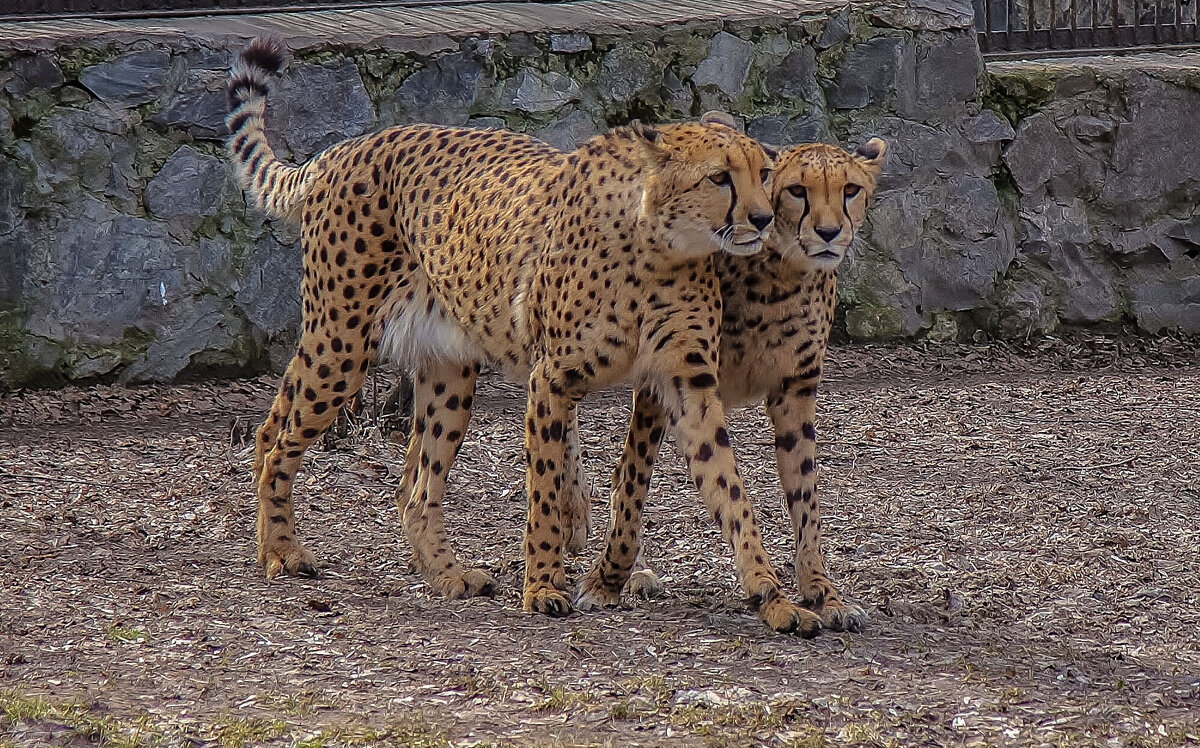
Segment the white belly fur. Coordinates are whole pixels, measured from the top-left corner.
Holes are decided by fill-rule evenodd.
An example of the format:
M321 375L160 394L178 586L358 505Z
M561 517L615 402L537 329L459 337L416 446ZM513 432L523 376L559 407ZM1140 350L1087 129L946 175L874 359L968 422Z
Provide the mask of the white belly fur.
M407 369L414 370L429 364L444 363L463 363L483 361L485 356L481 348L471 340L462 326L447 315L440 305L435 302L431 307L423 295L418 294L412 301L397 309L393 315L385 321L379 348L381 357Z

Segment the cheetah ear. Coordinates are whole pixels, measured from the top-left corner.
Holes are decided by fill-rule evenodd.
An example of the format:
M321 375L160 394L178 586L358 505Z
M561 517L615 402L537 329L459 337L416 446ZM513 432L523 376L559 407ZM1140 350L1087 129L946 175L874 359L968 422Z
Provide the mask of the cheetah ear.
M629 124L629 130L635 140L640 146L645 166L652 169L658 168L666 164L669 159L670 154L663 141L661 130L636 120Z
M883 162L888 149L887 143L882 138L874 137L869 140L857 149L856 154L859 158L863 166L869 168L879 171L882 167Z
M718 110L710 110L701 116L700 123L708 125L721 125L739 132L745 132L740 123L729 113Z

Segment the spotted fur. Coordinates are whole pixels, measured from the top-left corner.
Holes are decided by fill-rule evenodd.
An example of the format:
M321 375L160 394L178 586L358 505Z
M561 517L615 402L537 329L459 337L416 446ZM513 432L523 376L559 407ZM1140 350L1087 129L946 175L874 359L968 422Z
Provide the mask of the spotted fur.
M484 594L493 586L486 573L462 570L446 537L441 511L447 477L468 423L480 363L489 362L528 384L526 447L529 520L525 532L525 609L558 615L570 610L562 559L566 536L561 497L569 490L574 406L585 393L628 379L655 395L676 424L675 437L691 457L696 482L734 549L743 583L768 623L779 630L795 630L805 612L782 596L753 521L732 522L749 504L736 470L716 384L721 305L714 253L749 254L759 251L774 218L765 186L772 159L758 143L723 125L699 123L617 128L568 153L517 133L415 125L342 141L299 168L281 163L271 151L264 132L265 92L280 45L256 41L243 55L231 81L230 152L243 185L268 214L298 217L303 245L303 325L299 345L256 442L259 558L268 575L316 573L316 560L298 541L290 494L304 451L333 421L342 405L361 388L368 365L385 351L414 373L415 414L401 499L405 527L423 576L448 596Z
M729 407L764 402L775 431L775 453L787 511L791 517L796 541L795 567L804 604L819 612L822 625L835 630L860 630L867 616L860 607L845 603L827 575L821 543L821 519L816 490L816 396L836 302L836 272L864 219L888 147L881 139L872 139L853 154L831 145L811 144L795 147L780 155L772 189L777 224L765 253L752 257L717 257L724 308L720 355L720 399ZM579 601L583 607L615 603L627 579L633 592L651 593L662 586L641 557L641 513L668 416L651 391L636 391L632 421L621 461L613 475L609 534L606 547L580 588Z

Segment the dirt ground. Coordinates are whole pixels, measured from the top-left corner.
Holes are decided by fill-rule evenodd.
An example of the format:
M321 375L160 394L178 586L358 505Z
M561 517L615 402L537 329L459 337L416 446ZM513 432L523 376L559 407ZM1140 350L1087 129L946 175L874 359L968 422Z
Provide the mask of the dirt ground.
M324 564L320 579L267 581L254 561L254 511L247 458L229 436L265 415L274 380L141 387L103 386L0 397L0 745L400 746L481 745L1039 745L1172 746L1200 742L1200 354L1189 343L1091 338L1019 350L996 346L846 347L834 348L819 406L820 470L830 570L872 616L862 634L829 634L807 641L771 634L748 612L735 587L731 561L671 446L666 449L651 492L648 549L669 587L667 594L618 609L553 620L519 611L520 535L524 520L519 387L488 378L481 388L474 425L453 476L446 514L461 555L488 568L503 584L497 598L450 602L434 597L409 566L393 500L402 448L366 420L330 449L311 452L296 487L301 536ZM764 417L758 409L734 413L731 429L771 553L783 565L792 555ZM587 466L602 497L623 436L628 392L589 399L583 410ZM597 549L607 510L597 500L590 549L572 565L577 579Z

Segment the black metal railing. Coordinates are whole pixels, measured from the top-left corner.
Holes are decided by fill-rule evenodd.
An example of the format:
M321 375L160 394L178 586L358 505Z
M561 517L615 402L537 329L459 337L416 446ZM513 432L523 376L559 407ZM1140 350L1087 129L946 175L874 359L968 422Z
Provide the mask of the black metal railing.
M1197 32L1196 0L974 0L977 30L981 49L986 56L993 57L1055 54L1106 53L1200 45Z
M0 0L0 22L76 18L116 19L123 18L154 18L255 13L289 12L311 10L352 9L368 9L385 7L453 5L471 4L482 0L387 0L372 2L364 0L258 0ZM490 2L525 1L530 0L486 0ZM563 0L534 0L538 2L559 2Z

